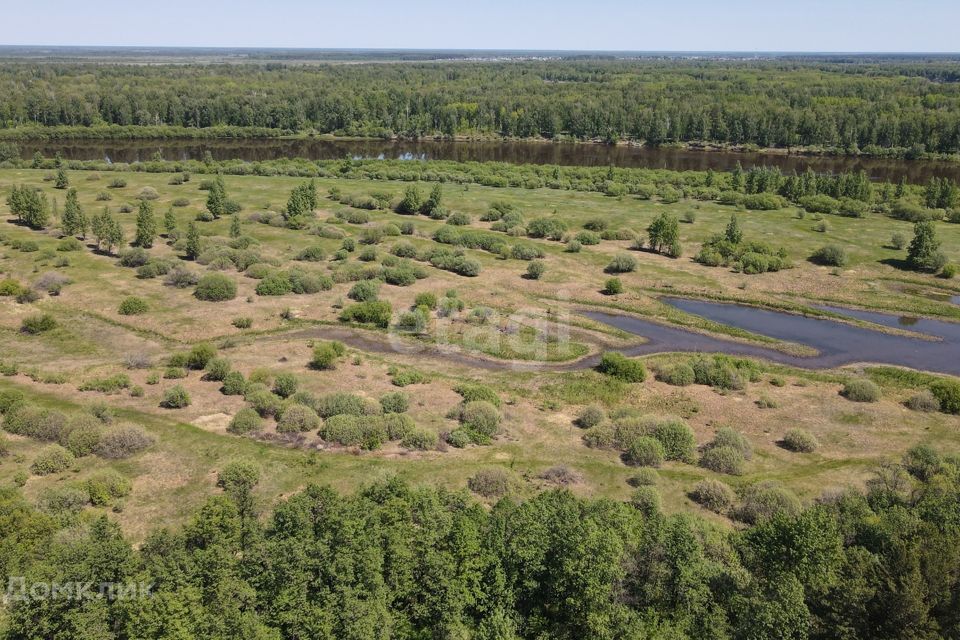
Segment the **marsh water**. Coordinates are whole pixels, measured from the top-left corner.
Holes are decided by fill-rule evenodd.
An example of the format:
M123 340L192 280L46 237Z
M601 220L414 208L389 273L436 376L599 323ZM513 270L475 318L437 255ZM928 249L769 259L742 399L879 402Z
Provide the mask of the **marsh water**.
M719 352L736 355L762 358L784 364L806 368L830 368L858 362L899 365L921 370L960 375L960 324L921 319L909 326L904 326L896 315L831 307L830 311L882 325L907 329L930 336L930 340L900 335L889 334L832 320L808 317L747 306L677 298L665 298L665 302L683 311L720 323L762 335L811 347L818 351L817 355L808 357L791 355L776 350L695 333L625 315L600 312L586 312L588 317L648 339L647 343L625 351L629 356L671 351L692 352Z
M785 172L802 172L809 168L819 173L834 173L864 170L872 179L896 181L905 176L911 183L927 182L932 177L946 177L960 181L960 163L838 156L813 156L761 153L744 153L596 144L558 143L530 141L475 141L300 138L293 139L192 140L136 140L128 141L94 140L30 141L18 142L23 158L31 158L37 150L48 158L60 153L67 159L124 162L147 161L157 153L170 160L203 159L208 150L215 160L239 159L249 161L264 161L285 158L301 158L323 160L348 158L469 161L665 169L729 171L739 163L745 168L756 166L777 166Z

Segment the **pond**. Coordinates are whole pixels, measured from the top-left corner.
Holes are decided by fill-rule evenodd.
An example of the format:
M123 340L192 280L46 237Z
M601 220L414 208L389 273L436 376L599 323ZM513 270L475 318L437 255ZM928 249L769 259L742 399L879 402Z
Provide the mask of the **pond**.
M720 352L732 355L763 358L774 362L806 368L830 368L861 362L904 366L920 370L960 375L960 324L921 319L907 329L929 335L939 340L927 340L906 336L889 334L832 320L807 317L741 305L677 298L664 298L664 302L688 313L758 334L811 347L818 351L817 355L808 357L791 355L773 349L695 333L625 315L600 312L586 312L588 317L647 338L649 342L625 351L626 355L642 355L661 352ZM903 327L897 316L872 312L830 307L830 311L888 326Z
M423 160L490 161L524 164L550 164L584 166L607 166L680 170L703 170L730 171L739 162L745 169L754 166L777 166L785 172L804 172L808 167L819 173L834 173L864 170L871 178L896 182L905 176L912 183L925 183L932 177L948 177L960 182L960 163L837 156L810 156L762 153L743 153L597 144L556 143L532 141L461 141L301 138L297 139L190 140L94 140L26 141L18 142L23 159L31 158L37 150L49 158L60 152L67 159L123 162L148 161L158 151L168 160L202 159L208 150L215 160L237 159L259 161L298 157L316 160L351 158Z

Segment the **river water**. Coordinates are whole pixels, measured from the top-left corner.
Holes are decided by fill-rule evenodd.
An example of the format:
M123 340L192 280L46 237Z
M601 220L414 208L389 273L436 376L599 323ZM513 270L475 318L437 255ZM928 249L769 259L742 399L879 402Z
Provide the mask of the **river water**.
M149 160L159 151L166 160L202 159L208 150L215 160L240 159L250 161L264 161L285 158L306 158L314 161L346 158L468 161L664 169L729 171L739 162L745 169L754 166L777 166L787 173L804 171L810 168L819 173L834 173L863 170L873 179L897 182L904 176L912 183L923 183L934 177L948 177L960 182L960 163L869 158L723 152L594 144L557 143L526 141L490 141L486 142L429 140L409 141L402 140L305 138L301 139L186 140L144 140L122 141L98 140L34 141L18 142L23 158L30 158L37 150L49 158L60 152L66 159L87 160L107 160L126 163Z

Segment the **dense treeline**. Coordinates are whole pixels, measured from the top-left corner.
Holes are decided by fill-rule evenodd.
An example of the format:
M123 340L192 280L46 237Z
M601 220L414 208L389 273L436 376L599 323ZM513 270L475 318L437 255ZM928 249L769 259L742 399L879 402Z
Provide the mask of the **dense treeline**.
M504 498L489 511L463 494L409 486L398 480L377 483L349 497L315 485L275 505L271 515L263 516L254 490L260 473L251 463L233 462L221 471L218 483L225 494L210 498L182 531L156 530L135 550L108 519L35 510L13 489L0 490L0 573L8 583L8 638L498 638L756 638L940 638L960 635L960 470L955 459L942 459L929 447L915 447L901 463L881 466L863 494L852 491L833 494L800 511L789 502L761 504L751 527L736 532L691 515L663 515L647 486L631 503L581 499L564 490L548 491L526 501ZM46 598L42 584L71 585L90 582L90 597L74 598L72 587ZM99 597L99 584L125 586ZM127 587L148 584L149 598Z
M8 63L0 67L0 122L4 127L125 125L201 128L221 126L379 136L478 135L619 140L628 139L654 144L701 141L711 143L773 147L804 146L881 153L955 153L960 150L960 64L953 61L830 62L817 61L568 60L562 61L324 65L124 65Z

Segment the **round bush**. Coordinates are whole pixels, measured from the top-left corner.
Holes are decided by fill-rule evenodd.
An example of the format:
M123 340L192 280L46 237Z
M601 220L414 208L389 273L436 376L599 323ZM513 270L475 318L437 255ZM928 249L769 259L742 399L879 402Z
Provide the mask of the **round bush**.
M409 407L409 397L406 393L400 392L391 392L380 397L379 401L383 409L384 413L403 413L407 411Z
M100 422L90 416L90 420L82 419L72 421L65 431L66 435L61 437L61 443L76 457L83 457L94 452L98 446L103 433L103 429Z
M207 273L201 277L197 283L194 293L195 297L204 301L223 301L235 299L237 289L235 281L223 274L219 273Z
M221 392L225 395L242 395L245 393L246 383L242 374L236 371L232 371L224 377Z
M748 524L756 524L770 519L779 514L794 516L800 512L801 506L799 499L791 492L775 481L765 481L749 486L744 490L740 506L735 511L736 518Z
M627 480L628 484L633 487L648 486L653 486L657 484L659 477L658 472L652 468L647 467L643 468L637 469L636 473Z
M138 426L128 425L113 428L103 433L95 451L101 457L113 459L119 459L128 457L146 449L154 443L154 438Z
M21 331L28 334L35 335L52 330L57 326L55 319L49 314L41 314L37 315L29 316L22 321L21 327Z
M652 436L661 442L664 449L665 459L686 462L693 462L696 444L693 431L686 423L678 419L668 419L657 422L652 431Z
M234 434L241 435L261 431L265 424L262 418L253 409L245 407L239 410L227 427L227 431Z
M658 467L664 461L664 449L660 441L654 438L646 436L640 436L631 441L624 454L624 461L633 466Z
M814 436L805 430L798 428L794 428L787 431L784 435L782 441L783 447L793 452L808 453L815 451L818 447L818 443Z
M244 397L258 414L264 417L279 415L283 409L283 403L281 398L265 388L257 388L252 390L248 387Z
M923 390L907 400L904 404L911 410L923 412L935 412L940 410L940 403L937 397L929 390Z
M354 284L348 293L349 298L358 302L377 301L380 286L380 282L376 280L364 280Z
M582 428L591 428L603 422L606 417L604 410L598 405L589 405L581 410L578 414L575 423Z
M282 373L277 375L274 381L273 392L281 398L288 398L294 394L298 388L298 381L295 375L287 373Z
M672 365L660 369L657 373L657 378L661 381L674 386L687 386L695 383L695 376L693 368L689 364L683 363Z
M736 450L747 460L752 459L752 447L748 439L742 434L727 426L723 426L718 429L708 448L724 446L729 446Z
M319 417L315 411L309 407L302 405L295 404L284 409L277 425L277 433L291 433L312 431L319 428L321 423Z
M30 467L32 473L36 475L47 475L61 472L66 470L73 464L74 458L73 454L66 449L58 445L51 445L39 452Z
M209 343L204 342L193 346L186 356L184 365L194 370L204 370L210 362L216 357L217 349Z
M209 360L204 368L205 372L202 379L209 381L224 381L231 371L231 362L225 358L218 358L216 357Z
M189 406L191 402L190 396L182 386L178 385L166 390L160 404L161 407L171 409L183 408Z
M740 451L732 446L725 445L708 448L702 455L700 461L701 466L714 472L732 475L743 475L744 458Z
M606 281L604 286L603 293L607 295L616 295L622 293L624 289L622 282L619 278L611 278Z
M946 413L955 414L960 413L960 381L946 379L942 379L935 382L931 385L930 390L933 395L938 401L940 405L940 410Z
M867 379L852 379L845 383L841 393L846 399L856 402L875 402L879 400L881 395L880 388L873 382Z
M118 308L118 313L121 315L139 315L147 312L148 308L146 301L141 298L135 296L131 296L124 299L120 304Z
M401 446L408 449L419 450L423 451L435 449L438 443L438 437L435 432L417 429L410 432L402 439Z
M646 516L651 516L659 512L661 508L661 498L657 489L652 486L639 486L633 493L630 500L631 505Z
M460 412L460 422L466 428L477 434L490 438L498 433L501 415L494 405L486 401L478 400L464 403Z
M812 254L811 259L815 263L823 265L841 267L847 265L848 259L845 249L836 245L827 245L818 249Z
M509 474L503 469L496 468L481 470L468 479L467 483L470 490L486 498L504 496L509 490L510 479Z
M724 513L734 504L736 497L732 489L727 485L719 481L710 479L706 479L697 483L688 495L693 501L707 509L716 513Z
M115 500L129 495L132 489L132 483L125 477L114 471L104 471L88 479L85 484L90 503L96 506L108 505Z
M633 256L624 253L616 255L606 267L604 272L611 273L625 273L635 271L637 267L637 261Z
M601 372L628 383L636 383L643 382L646 378L646 370L642 362L630 359L623 355L617 352L603 352L598 368Z

